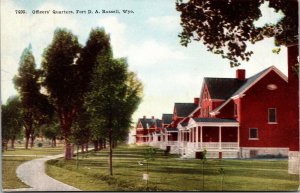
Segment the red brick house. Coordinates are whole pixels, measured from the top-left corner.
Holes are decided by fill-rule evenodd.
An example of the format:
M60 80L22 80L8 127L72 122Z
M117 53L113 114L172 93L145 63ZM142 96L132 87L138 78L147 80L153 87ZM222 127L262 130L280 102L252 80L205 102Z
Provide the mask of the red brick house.
M166 136L162 142L178 140L177 146L178 152L184 157L196 158L205 148L207 151L207 157L216 158L240 158L263 157L289 157L289 173L299 173L299 80L298 75L295 71L296 64L298 64L298 45L290 45L288 48L288 76L284 75L280 70L272 66L246 79L246 70L237 69L235 78L204 78L200 98L195 98L193 103L175 103L171 122L168 126L162 118L162 133ZM167 146L161 146L163 149Z
M292 45L288 47L288 78L283 73L273 66L266 69L246 79L246 74L245 70L236 70L236 78L204 78L203 84L200 97L199 106L194 112L181 121L178 125L181 137L179 142L183 148L182 155L188 157L194 157L205 148L208 152L208 157L233 157L245 158L263 156L289 156L289 172L295 171L298 167L299 153L299 83L298 75L293 70L294 66L298 63L298 45ZM185 136L186 131L189 135Z
M157 119L155 119L153 115L150 119L145 116L143 116L143 118L138 119L137 125L136 128L136 144L147 144L149 145L153 140L155 135L156 136L157 136L156 133L161 131L161 120Z

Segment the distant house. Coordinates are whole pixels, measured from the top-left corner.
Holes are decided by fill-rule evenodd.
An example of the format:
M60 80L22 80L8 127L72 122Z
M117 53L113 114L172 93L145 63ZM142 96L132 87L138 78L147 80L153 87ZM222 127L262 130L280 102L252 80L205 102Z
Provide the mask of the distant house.
M200 98L195 98L193 103L175 103L172 118L172 122L168 125L163 125L164 130L164 134L168 136L165 141L177 141L175 146L171 148L178 148L176 152L187 158L198 158L203 150L207 149L207 157L212 158L241 158L264 157L276 157L289 156L289 173L299 173L299 80L298 75L294 70L298 61L298 45L290 45L288 48L288 76L286 76L279 70L276 67L272 66L246 79L246 71L242 69L237 69L235 78L227 78L205 77L203 83ZM171 144L167 144L164 148Z
M158 140L158 134L155 133L159 133L161 129L161 120L153 118L155 117L153 116L150 118L146 118L146 116L143 116L143 118L140 118L137 123L136 130L136 144L150 144L150 142L152 142L155 135L156 140Z

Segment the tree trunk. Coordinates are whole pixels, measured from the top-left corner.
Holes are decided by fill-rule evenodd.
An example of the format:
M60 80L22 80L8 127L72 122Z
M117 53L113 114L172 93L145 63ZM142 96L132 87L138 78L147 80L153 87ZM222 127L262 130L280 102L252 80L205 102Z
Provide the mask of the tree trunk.
M103 148L106 149L106 139L103 139Z
M73 157L75 153L76 147L75 149L75 144L74 142L71 146L71 157Z
M99 149L102 150L103 148L103 139L100 139L99 144L100 149L99 147Z
M94 147L94 151L98 151L98 141L96 140L93 141Z
M15 137L14 135L11 140L11 148L14 149Z
M64 158L65 160L69 160L72 159L72 151L71 144L68 139L65 139L64 142Z
M56 147L56 137L53 138L54 143L54 147Z
M35 137L36 136L32 135L31 138L30 148L33 148Z
M85 151L88 152L88 143L86 143L85 146Z
M56 137L54 137L52 138L51 147L56 147Z
M84 153L84 144L81 144L81 152Z
M5 151L3 150L7 151L8 150L8 146L7 143L8 145L8 140L3 140L2 142L2 146L5 148L2 148L2 151Z
M29 134L25 134L25 149L28 149L29 142L29 138L30 138Z
M75 113L75 109L73 109L73 112L64 111L58 112L60 119L60 123L61 129L64 140L64 159L67 160L71 160L73 155L73 153L74 147L73 149L69 140L69 138L71 131L72 121L74 117Z
M110 127L109 132L109 172L111 176L113 175L112 164L112 130Z

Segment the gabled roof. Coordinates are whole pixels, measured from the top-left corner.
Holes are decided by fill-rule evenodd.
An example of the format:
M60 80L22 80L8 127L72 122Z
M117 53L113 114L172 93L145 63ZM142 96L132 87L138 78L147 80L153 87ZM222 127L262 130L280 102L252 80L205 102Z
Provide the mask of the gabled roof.
M205 77L204 80L205 83L209 92L211 99L222 99L226 100L227 99L241 87L245 82L245 80L239 80L235 78L215 78Z
M174 107L176 111L177 116L180 117L185 117L187 116L197 108L197 105L193 103L175 103L175 106Z
M149 128L155 125L155 121L157 120L153 119L141 118L138 120L141 122L143 129L147 129L149 126Z
M224 103L215 109L214 108L213 113L215 113L217 112L227 104L232 98L237 97L241 95L245 92L250 88L258 81L271 71L274 70L283 80L287 81L287 77L280 71L276 68L276 67L272 66L268 68L267 68L256 74L250 77L243 82L245 83L233 93Z
M248 78L246 82L231 96L233 97L237 95L239 95L243 93L247 90L255 83L267 74L272 70L273 70L283 79L287 82L287 77L280 71L274 66L271 66L252 76Z
M162 119L165 125L166 124L170 124L172 121L173 114L162 114Z
M231 95L233 96L238 95L247 88L255 81L263 74L271 68L270 66L269 68L267 68L264 70L252 76L247 79L246 80L244 84L235 92Z

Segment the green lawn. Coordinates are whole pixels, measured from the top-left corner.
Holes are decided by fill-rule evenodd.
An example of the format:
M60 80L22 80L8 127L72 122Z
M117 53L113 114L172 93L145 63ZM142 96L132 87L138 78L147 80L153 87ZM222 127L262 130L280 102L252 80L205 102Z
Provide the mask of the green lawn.
M146 165L139 165L138 162L143 160L143 153L147 147L127 146L121 146L114 150L113 165L114 177L108 176L108 151L92 152L88 153L88 157L79 156L79 169L76 168L76 159L69 161L64 161L63 159L53 160L48 162L47 173L51 176L55 178L82 190L107 191L141 191L146 190L146 183L141 179L146 170ZM234 160L208 160L204 172L204 191L221 191L221 177L218 171L221 167L225 169L225 173L223 187L223 191L296 191L299 183L298 175L291 175L287 173L287 160ZM168 156L163 156L163 151L159 150L154 161L151 161L149 165L149 181L148 185L150 191L197 191L202 190L202 168L199 160L183 160L174 155Z
M27 150L23 148L16 148L15 150L11 150L3 152L2 153L2 188L5 189L9 189L22 188L29 187L23 183L17 178L16 173L16 168L21 164L25 162L36 158L41 157L48 155L54 155L63 153L63 151L62 146L60 146L56 148L39 148L37 147L30 149ZM20 155L22 156L17 156Z
M55 148L41 147L35 147L31 149L30 148L26 150L24 147L19 148L15 148L14 150L9 149L8 151L5 151L1 154L6 155L31 155L41 157L39 156L53 155L62 154L63 152L63 146L59 146Z
M35 156L33 157L2 157L2 188L5 189L24 188L29 187L23 183L17 178L16 174L16 170L17 166L24 162L35 158Z

